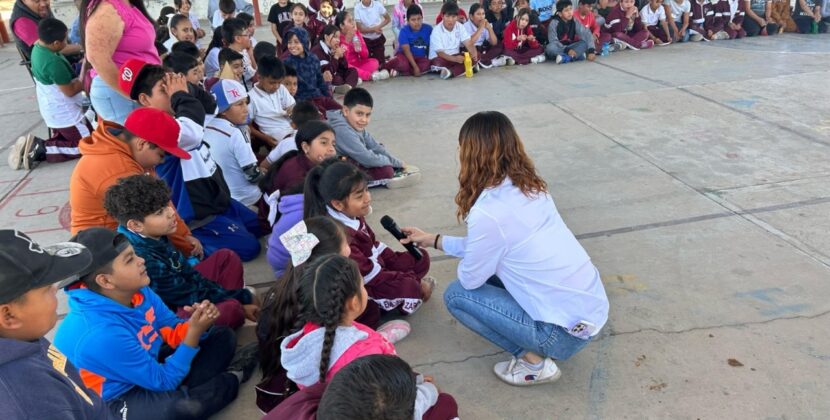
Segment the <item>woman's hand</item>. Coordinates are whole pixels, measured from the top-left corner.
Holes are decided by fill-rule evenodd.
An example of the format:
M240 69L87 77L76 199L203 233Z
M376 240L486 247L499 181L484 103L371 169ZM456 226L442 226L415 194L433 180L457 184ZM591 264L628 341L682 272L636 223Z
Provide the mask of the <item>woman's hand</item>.
M408 237L400 240L401 244L413 243L417 246L422 247L426 247L433 246L435 242L436 235L431 233L424 232L424 231L416 227L404 227L400 229Z

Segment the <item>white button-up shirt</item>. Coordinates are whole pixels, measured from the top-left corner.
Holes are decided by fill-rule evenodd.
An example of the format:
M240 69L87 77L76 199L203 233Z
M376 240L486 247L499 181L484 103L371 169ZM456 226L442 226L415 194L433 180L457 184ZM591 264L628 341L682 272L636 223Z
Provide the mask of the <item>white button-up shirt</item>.
M471 209L467 218L468 235L464 237L444 236L442 244L447 254L461 258L458 268L458 279L465 289L475 289L481 286L493 275L497 275L513 298L535 320L553 324L569 329L584 320L595 326L594 336L607 321L609 305L599 273L582 247L560 217L550 194L527 197L507 177L501 185L484 190Z

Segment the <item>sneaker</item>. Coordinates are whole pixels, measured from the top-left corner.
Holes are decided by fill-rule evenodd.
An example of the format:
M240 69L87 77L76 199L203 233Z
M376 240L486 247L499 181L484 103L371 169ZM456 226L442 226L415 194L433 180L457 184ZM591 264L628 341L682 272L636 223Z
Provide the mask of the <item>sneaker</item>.
M343 84L334 87L334 92L338 94L342 94L344 95L349 92L352 88L349 84Z
M509 384L517 386L527 386L545 383L554 382L560 378L561 372L552 359L548 358L544 358L543 365L539 370L535 370L527 366L525 363L514 357L509 361L500 362L494 365L494 373L503 381Z
M431 297L437 285L437 281L434 277L430 276L426 276L421 279L421 284L422 298L423 302L427 302Z
M655 44L653 40L645 40L641 45L641 49L648 49L653 48Z
M634 50L639 50L639 48L637 48L630 44L624 41L614 38L614 42L622 45L624 50L626 48Z
M511 57L507 56L506 57L506 63L508 66L512 66L516 64L515 59Z
M689 40L693 42L699 42L703 40L704 39L703 35L702 35L698 33L694 33L690 34Z
M375 71L372 75L372 79L373 81L377 81L389 79L390 75L388 71L384 69L385 70Z
M729 36L727 32L723 31L720 31L717 33L713 35L712 40L724 40L729 39Z
M667 46L672 44L672 42L670 41L664 42L660 41L662 42L655 44L658 46Z
M359 86L363 84L363 80L359 78L358 79L356 85L357 86Z
M399 72L397 70L393 69L389 71L389 74L390 78L394 78L398 76Z
M250 343L237 349L235 354L227 369L228 372L242 372L241 383L246 382L252 375L258 363L258 351L259 353L258 343L254 342L255 343Z
M388 341L392 344L394 344L400 341L407 336L411 331L411 326L407 321L401 320L391 320L379 326L376 331Z
M22 161L23 168L27 170L31 169L35 166L35 162L42 160L45 160L45 155L46 151L43 139L41 139L30 134L26 139Z
M609 46L609 51L612 53L620 51L626 49L626 46L622 43L620 41L614 40Z
M494 63L495 59L490 61L492 62L488 65L482 62L479 62L478 65L479 66L484 69L489 69L493 67L494 67Z
M386 188L392 189L403 188L409 187L416 184L420 182L421 175L420 172L410 173L400 172L396 172L395 176L387 180L385 184Z
M416 173L420 173L420 169L416 166L408 164L400 171L407 174Z
M565 54L560 54L556 56L556 64L563 64L568 63L572 61L572 59L569 55Z
M500 56L492 60L491 65L492 63L492 67L499 67L506 66L507 64L507 57L503 56Z
M451 71L447 68L441 68L440 71L440 78L445 80L450 78L453 76L452 75Z
M22 136L17 139L14 144L10 147L9 151L8 160L9 167L13 170L17 170L21 168L23 160L23 156L25 153L25 147L28 137L31 137L31 135L27 136Z
M480 71L480 67L479 64L481 63L476 63L472 68L474 74L476 74Z
M592 62L595 61L597 54L592 52L588 52L590 53L586 53L586 58L587 60Z
M546 56L543 54L541 54L531 58L531 63L536 64L542 63L546 61Z

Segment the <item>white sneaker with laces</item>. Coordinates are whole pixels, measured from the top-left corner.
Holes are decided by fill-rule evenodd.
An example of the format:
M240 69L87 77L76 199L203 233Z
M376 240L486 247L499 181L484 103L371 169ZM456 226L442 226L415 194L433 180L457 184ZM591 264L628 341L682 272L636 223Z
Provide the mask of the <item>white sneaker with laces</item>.
M23 164L23 158L25 154L26 150L25 149L28 137L26 136L20 136L10 148L8 156L8 162L9 166L12 170L16 170L20 169Z
M415 185L419 183L421 178L421 172L407 173L402 172L400 173L396 173L394 177L387 180L385 184L386 188L391 189L404 188L409 187Z
M503 381L509 384L517 386L527 386L545 383L554 382L561 377L561 371L551 358L545 358L542 366L539 370L535 370L529 367L519 359L514 357L509 361L500 362L494 365L494 373Z
M499 67L507 65L507 60L505 56L500 56L494 59L493 59L491 63L492 67Z
M626 42L616 38L614 38L614 42L620 43L622 45L626 48L629 49L637 51L640 49Z
M542 63L546 61L546 57L544 54L540 54L540 55L533 57L532 57L531 61L533 64L537 64Z
M445 80L450 78L452 75L451 71L447 68L441 68L440 73L440 78Z
M384 69L384 70L374 72L372 75L372 79L373 81L377 81L389 79L390 75L388 71Z

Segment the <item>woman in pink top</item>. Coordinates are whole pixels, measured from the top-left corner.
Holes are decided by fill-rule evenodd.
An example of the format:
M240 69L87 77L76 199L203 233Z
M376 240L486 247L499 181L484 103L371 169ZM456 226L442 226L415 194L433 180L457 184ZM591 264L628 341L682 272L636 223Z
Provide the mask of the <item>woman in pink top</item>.
M358 73L359 78L364 81L371 80L381 80L389 78L389 72L386 70L378 71L379 63L375 58L369 58L369 52L363 37L361 33L357 30L356 25L352 16L348 11L340 11L335 18L335 25L339 27L341 34L340 43L346 50L345 55L348 65L356 69Z
M87 59L93 67L90 100L99 117L122 125L127 116L138 105L117 89L119 77L134 77L130 74L119 75L119 68L132 57L151 64L160 64L161 62L155 47L155 26L141 0L83 0L81 10L85 11L80 22Z

